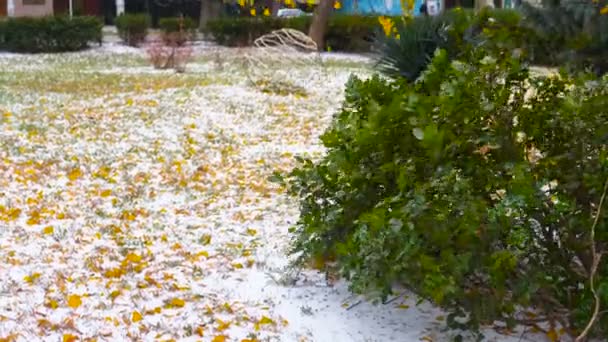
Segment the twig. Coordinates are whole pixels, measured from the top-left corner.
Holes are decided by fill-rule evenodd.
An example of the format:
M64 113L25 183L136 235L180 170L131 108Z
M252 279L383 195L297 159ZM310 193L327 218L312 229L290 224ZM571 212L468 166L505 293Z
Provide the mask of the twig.
M389 303L393 302L405 294L408 291L404 291L398 294L398 295L394 297L389 300L386 301L382 304L384 305L391 304Z
M580 342L584 341L598 318L600 311L601 302L594 283L596 273L602 257L602 252L598 252L596 248L595 237L595 230L601 215L601 211L608 189L608 177L605 182L603 192L599 203L597 212L590 233L591 249L593 260L589 275L590 290L594 298L595 304L593 314L587 325L583 331L575 340L575 342Z
M362 303L362 300L359 300L345 309L348 311Z

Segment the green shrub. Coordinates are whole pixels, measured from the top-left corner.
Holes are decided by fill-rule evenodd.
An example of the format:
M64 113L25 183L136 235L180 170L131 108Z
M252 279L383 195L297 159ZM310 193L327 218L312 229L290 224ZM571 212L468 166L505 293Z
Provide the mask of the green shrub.
M150 19L148 15L144 14L131 14L125 13L120 15L114 20L120 37L125 43L131 46L136 46L145 41L150 25Z
M183 25L180 32L180 18L175 17L173 18L162 18L159 22L159 26L162 32L162 38L166 43L171 44L183 45L187 41L195 39L196 36L197 24L194 20L188 17L184 17L181 25Z
M179 32L180 28L180 19L183 20L182 27L183 30L188 31L197 30L197 24L192 18L186 17L182 19L178 17L172 17L170 18L161 18L159 22L159 27L162 31L166 33Z
M249 18L245 17L233 18L222 18L210 21L205 29L218 44L230 46L244 46L251 45L255 39L274 30L285 28L293 28L307 33L311 22L311 17L305 16L294 18L283 18L269 17ZM369 51L374 33L380 28L377 17L355 16L331 16L325 39L327 46L336 51L355 51L360 52Z
M523 3L521 9L524 17L523 25L534 31L537 37L537 47L538 53L534 55L536 63L548 65L556 65L565 64L574 69L582 69L590 67L598 74L602 74L608 71L608 16L600 14L600 8L607 5L606 0L585 2L563 1L540 8Z
M209 33L218 44L229 46L247 46L252 44L255 39L263 35L282 28L293 28L305 32L307 31L310 24L310 17L305 17L291 18L287 19L274 17L259 17L255 18L243 17L226 17L209 21L205 30Z
M300 217L295 229L294 251L302 261L310 259L333 260L356 292L390 294L393 284L403 284L449 311L447 322L450 327L461 327L466 317L469 328L498 321L514 324L542 320L563 322L568 333L579 334L592 315L594 300L590 289L589 274L593 268L592 243L600 253L608 253L608 203L600 209L600 199L608 174L608 81L589 76L579 78L561 77L533 79L517 59L470 58L475 62L451 62L445 51L439 51L417 82L391 81L376 76L368 80L350 79L343 107L321 139L328 152L319 162L298 158L300 165L288 175L276 175L300 201ZM600 261L594 281L603 310L608 309L608 258ZM608 315L602 315L591 334L599 338L608 334ZM527 320L521 308L533 310L535 319ZM596 240L591 242L593 226Z
M505 9L491 9L485 8L475 15L474 21L469 29L467 38L477 46L475 47L480 47L493 54L511 53L516 50L529 60L533 60L535 54L538 55L544 53L544 49L538 49L538 42L535 31L523 25L523 17L519 10Z
M56 17L26 18L10 18L4 21L0 22L0 49L17 52L51 52L74 51L83 49L87 47L89 43L94 42L101 44L102 36L102 24L100 20L94 17L70 17Z
M335 15L330 19L325 37L326 45L334 51L365 52L370 51L374 36L381 28L379 24L378 17L374 16L359 16Z
M392 77L402 77L411 81L415 80L425 70L437 48L446 50L451 58L461 55L466 49L465 34L473 25L474 17L471 11L458 9L445 12L437 16L425 16L417 17L408 22L400 20L394 20L395 34L379 34L376 39L376 48L379 53L378 66L379 70Z

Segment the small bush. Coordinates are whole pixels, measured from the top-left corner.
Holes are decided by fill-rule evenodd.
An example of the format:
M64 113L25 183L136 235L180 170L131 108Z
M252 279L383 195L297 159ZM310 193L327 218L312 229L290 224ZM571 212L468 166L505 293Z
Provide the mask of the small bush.
M608 73L608 15L601 14L601 8L607 5L605 1L576 2L572 1L563 1L540 8L523 3L521 9L524 18L523 25L533 31L537 37L535 45L536 49L534 59L538 64L551 65L566 65L575 71L591 67L598 74Z
M150 26L150 19L148 15L144 14L131 14L123 13L114 20L120 37L125 43L131 46L136 46L144 42L148 33L148 29Z
M177 18L162 18L159 22L159 26L162 32L162 37L163 41L167 44L176 44L182 46L185 42L196 39L196 35L197 25L195 21L188 17L184 17L183 19ZM180 31L180 20L182 26Z
M367 52L371 50L371 46L373 42L373 38L380 29L378 17L374 16L358 16L336 15L330 19L325 37L327 47L334 51L361 52Z
M420 295L448 309L448 326L462 328L465 317L470 329L499 320L510 326L547 320L553 328L560 322L569 334L579 334L592 317L595 302L589 278L595 268L594 285L601 311L608 309L608 259L597 256L608 252L608 203L601 203L608 174L608 82L591 76L572 78L567 76L533 79L518 59L469 58L472 62L451 61L441 50L415 83L402 80L390 81L376 76L368 80L351 79L347 87L345 104L321 139L327 150L327 155L317 162L300 158L300 165L283 179L293 195L300 199L300 217L295 229L294 250L302 259L333 260L356 292L390 295L393 284L405 284ZM600 315L590 334L597 337L608 336L608 315Z
M306 32L311 22L309 17L292 18L288 19L273 17L259 17L255 18L243 17L228 17L209 21L205 29L219 45L234 46L247 46L252 44L255 39L273 31L283 28L291 28Z
M378 66L379 70L390 76L404 78L410 81L414 81L425 70L433 55L438 48L445 50L450 58L455 58L467 50L466 46L470 43L465 40L466 34L473 25L474 17L472 12L458 9L445 12L437 16L428 16L417 17L410 21L393 20L391 24L384 24L392 27L384 27L384 34L379 34L376 39L376 48L379 53Z
M311 17L306 16L294 18L283 18L269 17L249 18L245 17L235 18L222 18L210 21L205 29L218 44L230 46L247 46L252 44L255 39L274 30L285 28L296 29L307 33L311 22ZM376 30L380 29L377 17L359 16L331 16L326 36L326 46L335 51L341 51L364 52L369 51Z
M0 21L0 49L17 52L28 52L32 53L43 52L53 52L74 51L83 49L87 47L89 43L94 42L101 44L102 38L102 24L100 20L94 17L74 17L72 18L59 16L57 17L27 18L10 18L4 21Z

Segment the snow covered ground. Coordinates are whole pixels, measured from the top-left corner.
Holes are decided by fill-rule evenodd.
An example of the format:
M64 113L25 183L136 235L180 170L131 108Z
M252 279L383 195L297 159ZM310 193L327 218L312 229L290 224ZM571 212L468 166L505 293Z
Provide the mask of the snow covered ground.
M366 58L344 55L323 56L327 64L323 74L303 68L290 70L288 82L305 85L305 95L263 92L248 83L242 64L243 50L218 49L204 45L195 48L195 59L184 74L151 69L140 50L111 44L85 52L53 55L0 54L0 339L23 341L125 341L332 341L449 341L454 333L445 330L445 314L428 304L416 305L417 297L407 293L386 304L375 305L349 294L346 283L327 285L324 275L308 270L296 274L288 268L286 252L290 238L288 229L298 217L297 204L267 179L275 170L290 170L295 154L318 156L323 152L318 139L342 101L344 85L350 74L369 75ZM538 336L514 332L511 336L499 335L488 329L485 335L492 341L540 340Z

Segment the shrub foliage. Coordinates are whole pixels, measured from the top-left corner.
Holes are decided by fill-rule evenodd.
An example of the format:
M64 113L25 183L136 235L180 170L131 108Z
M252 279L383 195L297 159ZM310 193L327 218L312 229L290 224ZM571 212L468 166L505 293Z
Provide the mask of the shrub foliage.
M4 50L16 52L28 52L32 53L45 52L53 52L74 51L83 49L88 47L89 43L94 42L101 44L102 38L102 24L100 20L94 17L75 17L71 18L67 17L58 16L56 17L28 18L9 18L4 21L0 21L0 50Z
M144 14L134 14L124 13L115 18L115 24L117 28L119 36L125 43L131 46L136 46L144 42L148 33L148 29L150 26L150 19L148 15Z
M181 46L186 42L196 38L197 23L192 18L186 17L182 18L176 17L170 18L162 18L159 22L159 26L162 32L162 39L167 44L176 44Z
M255 39L274 30L285 28L291 28L307 32L311 22L311 17L288 18L265 17L251 18L243 17L235 18L231 17L212 20L208 23L206 30L218 44L232 46L244 46L251 45ZM331 16L325 38L326 47L336 51L355 51L364 52L369 51L375 33L380 27L377 17L365 16L338 16Z
M599 208L603 185L608 177L608 92L606 81L589 76L571 77L532 78L520 60L509 56L502 58L468 58L471 62L451 61L446 51L439 51L417 81L387 80L377 76L367 80L352 78L348 84L343 107L321 139L327 150L326 156L317 161L299 158L300 164L290 174L279 177L300 200L301 216L295 228L294 252L304 260L311 258L334 261L356 292L389 294L394 284L404 284L449 311L448 323L456 328L466 316L469 328L498 320L512 324L542 321L561 322L570 334L578 334L590 320L595 303L589 280L593 267L592 244L600 253L608 251L608 207ZM608 260L599 262L593 286L604 309L608 308ZM596 336L608 335L608 315L600 316L591 333ZM535 319L522 314L521 308L533 311Z

